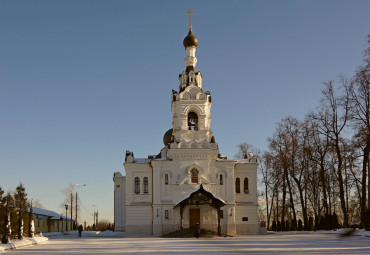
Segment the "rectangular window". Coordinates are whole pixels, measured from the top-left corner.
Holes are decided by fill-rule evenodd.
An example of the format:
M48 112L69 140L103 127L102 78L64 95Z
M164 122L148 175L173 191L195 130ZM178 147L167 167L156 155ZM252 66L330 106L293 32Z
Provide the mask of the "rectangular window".
M165 210L165 219L169 219L169 210Z
M143 180L144 186L144 194L148 194L148 178L146 177L145 176Z
M220 215L220 218L224 218L224 211L222 210L219 211Z
M191 182L194 183L198 183L198 177L199 171L197 169L193 168L191 171Z
M120 185L116 185L116 188L120 188Z
M249 193L249 182L248 178L244 178L244 193L247 194Z
M134 182L134 190L135 194L140 194L140 179L139 177L135 177Z
M236 178L235 183L235 189L236 193L240 193L240 178Z
M168 176L168 174L165 174L165 185L168 185L169 181Z
M248 221L248 217L242 217L242 221Z

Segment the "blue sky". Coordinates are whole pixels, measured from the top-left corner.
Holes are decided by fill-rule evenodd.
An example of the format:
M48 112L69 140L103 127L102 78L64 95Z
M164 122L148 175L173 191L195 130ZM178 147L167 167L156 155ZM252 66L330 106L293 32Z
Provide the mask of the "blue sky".
M178 74L184 70L185 53L182 42L188 31L188 17L184 12L193 9L193 31L200 41L196 55L198 59L197 69L202 73L204 89L211 92L213 101L211 126L222 154L232 158L240 142L246 142L262 150L267 148L266 138L271 136L278 121L290 114L300 119L318 105L323 82L343 75L350 77L357 66L362 63L362 53L366 46L366 35L370 33L370 1L151 1L37 1L1 0L0 8L0 186L7 191L12 190L21 182L25 185L30 198L39 199L46 209L63 212L59 205L64 198L60 191L71 183L88 184L78 190L83 206L81 214L88 224L93 222L92 211L99 210L99 219L113 220L113 171L123 171L124 150L133 150L136 157L145 157L149 154L157 154L163 146L162 136L171 126L171 89L178 89Z

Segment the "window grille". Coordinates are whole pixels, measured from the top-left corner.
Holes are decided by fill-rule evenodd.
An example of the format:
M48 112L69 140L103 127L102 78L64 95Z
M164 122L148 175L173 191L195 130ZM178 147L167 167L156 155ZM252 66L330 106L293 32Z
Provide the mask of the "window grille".
M135 194L140 194L140 179L139 177L135 177L134 182L134 190Z
M235 183L235 189L236 193L240 193L240 178L236 178Z
M148 183L148 178L146 177L145 176L143 180L144 188L144 194L148 194L148 188L149 190Z

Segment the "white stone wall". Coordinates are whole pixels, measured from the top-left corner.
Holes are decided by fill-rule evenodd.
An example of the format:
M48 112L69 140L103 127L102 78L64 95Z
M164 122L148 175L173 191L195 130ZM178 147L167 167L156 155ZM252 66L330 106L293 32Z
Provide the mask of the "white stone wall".
M124 232L125 231L126 219L126 213L125 209L126 199L126 178L119 172L115 172L114 175L113 179L114 183L114 217L115 231L120 231Z
M152 206L150 205L141 205L137 204L135 205L126 205L126 235L129 236L149 236L153 235L153 229L152 225L153 219L153 215Z
M210 112L211 108L211 103L209 99L210 96L203 92L200 87L196 86L195 84L191 84L183 91L177 94L175 102L173 100L171 108L173 115L172 125L176 143L172 144L171 148L217 148L217 146L209 144L213 135L213 134L210 128L211 116ZM197 114L198 118L198 130L188 130L188 112L193 112Z
M152 159L150 163L128 163L124 164L126 171L126 202L120 214L114 213L117 226L125 220L116 218L116 215L126 215L126 222L125 229L128 236L141 235L149 235L160 236L179 229L180 225L180 215L179 208L173 209L174 205L185 196L197 188L201 184L226 202L226 206L222 207L224 217L221 220L222 232L230 235L252 233L258 233L257 200L257 163L247 161L223 160L217 159L218 150L209 149L168 149L168 159ZM200 221L202 228L217 231L217 213L215 209L205 205L200 206L201 217ZM143 186L141 182L140 194L134 194L134 177L142 178L147 177L149 181L148 195L143 193ZM190 171L193 167L199 171L199 183L191 183ZM183 216L184 228L189 227L189 209L195 206L186 206ZM240 194L235 193L235 180L238 176L241 180ZM248 193L244 193L243 181L246 176L249 181ZM115 185L124 178L115 176ZM123 201L121 192L120 198L116 197L115 202ZM220 179L220 174L223 180L221 186ZM243 220L243 217L248 217L248 221ZM118 189L116 185L115 190L117 195ZM169 177L166 185L166 175Z
M236 225L236 234L249 234L254 233L254 234L258 233L259 227L258 222L257 205L249 205L237 204L236 207L236 221L235 219ZM246 220L247 217L247 222Z
M124 165L126 173L126 177L128 181L127 180L126 187L126 192L127 196L126 205L140 204L145 203L152 204L152 187L153 183L152 176L152 169L149 163L131 163L125 162ZM139 177L140 181L140 193L135 195L135 190L134 181L135 177ZM144 193L144 182L143 184L144 177L148 178L148 182L149 186L148 189L148 193Z

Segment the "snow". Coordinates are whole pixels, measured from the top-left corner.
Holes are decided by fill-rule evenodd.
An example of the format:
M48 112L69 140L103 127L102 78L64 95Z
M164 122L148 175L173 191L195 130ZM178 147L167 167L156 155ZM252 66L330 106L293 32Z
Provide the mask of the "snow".
M106 231L101 231L103 232L97 231L82 231L82 236L85 237L98 237L102 236L119 237L125 237L125 233L123 232L115 232L108 230ZM78 236L78 231L67 231L62 234L67 235Z
M175 207L180 203L185 200L189 198L191 195L192 194L200 190L201 186L198 186L198 187L185 195L176 203L175 202ZM227 203L221 198L215 195L208 189L203 186L203 189L207 192L211 193L213 196L215 198L219 200L225 204Z
M16 250L8 251L9 254L36 254L34 255L44 254L123 254L121 253L132 254L142 253L149 254L247 254L354 254L370 254L370 231L357 230L353 236L343 237L339 235L343 230L336 231L324 231L308 232L304 231L288 232L271 232L265 235L245 235L228 238L158 238L154 237L142 238L123 238L124 233L108 231L101 232L89 231L83 231L82 238L77 238L77 231L71 231L61 235L50 236L49 241L38 245L22 247ZM114 235L120 234L120 237Z
M148 163L152 160L151 159L143 158L134 158L134 163Z
M9 240L11 241L7 244L0 244L0 252L3 252L7 250L15 249L26 246L33 245L44 242L48 240L48 238L46 237L36 236L38 237L29 238L25 238L21 240L15 239Z
M46 216L48 217L52 217L49 219L54 220L60 220L61 216L64 220L66 217L53 211L48 210L35 207L32 207L33 211L33 214ZM31 211L30 210L30 207L27 207L27 212ZM70 218L66 218L69 220L70 220Z
M339 229L335 231L333 230L328 230L308 231L299 231L281 232L267 231L268 234L287 235L287 234L291 235L292 234L296 235L303 234L331 234L340 236L340 235L345 233L352 229L349 228L347 229ZM352 233L352 237L353 236L370 237L370 231L366 231L363 229L357 229Z

